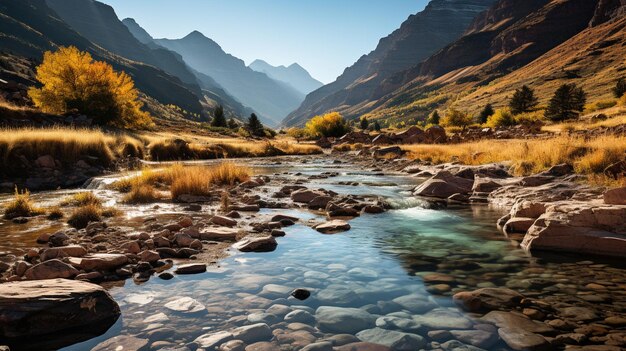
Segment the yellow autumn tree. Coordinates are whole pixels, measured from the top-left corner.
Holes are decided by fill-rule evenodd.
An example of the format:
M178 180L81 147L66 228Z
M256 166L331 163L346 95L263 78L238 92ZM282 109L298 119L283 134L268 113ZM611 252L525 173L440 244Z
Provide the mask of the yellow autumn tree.
M350 131L349 126L339 112L332 112L327 114L314 117L306 123L305 129L311 136L340 137Z
M150 126L152 122L150 115L141 110L142 104L138 99L138 93L134 86L132 78L123 72L115 72L111 65L105 62L95 61L89 53L81 51L74 47L61 47L57 52L45 52L43 63L37 67L36 78L42 84L42 88L31 88L28 93L35 105L45 112L59 114L74 110L89 116L99 125L108 125L122 128L144 128Z

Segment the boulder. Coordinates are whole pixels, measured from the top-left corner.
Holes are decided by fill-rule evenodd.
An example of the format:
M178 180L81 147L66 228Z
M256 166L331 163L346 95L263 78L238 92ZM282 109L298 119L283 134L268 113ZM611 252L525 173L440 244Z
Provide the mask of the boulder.
M249 237L245 238L233 245L233 249L234 248L242 252L270 252L275 250L277 246L277 242L275 238L271 236L259 237Z
M466 311L475 312L488 311L500 309L501 307L512 308L518 306L523 298L522 295L510 289L504 288L485 288L467 292L460 292L454 295L453 298L454 302Z
M84 247L77 245L71 245L69 246L55 247L46 249L41 255L41 260L44 261L57 258L61 258L70 256L73 257L81 257L87 255L87 251Z
M71 334L88 331L93 336L103 332L113 325L120 315L120 308L103 287L91 283L61 279L17 282L0 284L0 340L23 339L32 340L33 338L42 340L45 336L46 342L52 342L56 339L63 339L69 346L71 339ZM85 337L84 333L79 337Z
M622 187L622 188L611 189L605 192L603 196L605 205L606 204L613 205L626 205L626 187Z
M509 219L504 225L503 228L503 232L508 235L514 233L520 233L525 234L528 230L534 223L537 220L533 218L518 217Z
M487 178L476 178L473 185L472 190L472 191L476 192L489 193L501 187L502 187L502 185L494 181Z
M444 128L440 126L436 125L429 128L425 131L425 134L429 143L439 144L441 143L445 143L448 139Z
M319 232L325 234L333 234L350 230L352 228L348 222L341 220L333 220L328 222L317 225L313 228Z
M456 194L466 194L471 192L474 182L470 180L453 175L447 171L440 171L440 172L414 189L414 195L419 196L432 197L444 199Z
M372 151L372 156L375 158L398 158L403 156L404 155L404 151L398 146L394 146L390 147L382 148Z
M128 257L124 255L120 254L92 254L79 258L69 258L69 263L73 266L79 269L89 271L93 270L104 271L112 271L128 263Z
M210 227L204 229L199 233L200 239L204 240L227 241L236 241L238 235L240 234L238 229L222 227Z
M623 257L626 250L626 206L616 206L600 205L588 202L571 202L554 203L546 209L546 213L539 217L529 229L521 245L525 249L529 251L537 250L560 251L588 254L592 254Z
M310 203L311 201L317 197L321 196L325 196L327 195L325 191L319 190L301 189L295 191L291 193L291 197L292 201L299 203Z
M79 271L73 267L57 259L53 259L38 264L30 268L24 273L24 277L28 280L46 280L58 278L73 278L80 273Z

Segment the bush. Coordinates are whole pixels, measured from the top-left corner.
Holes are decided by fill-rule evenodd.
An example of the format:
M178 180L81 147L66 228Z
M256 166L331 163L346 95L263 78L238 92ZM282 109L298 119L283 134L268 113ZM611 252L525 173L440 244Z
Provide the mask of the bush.
M78 208L71 214L68 220L68 224L73 227L77 229L82 229L87 227L90 222L96 222L101 221L101 207L93 204L89 204Z
M337 111L320 116L316 116L306 123L305 128L308 134L318 137L324 136L325 137L341 137L350 131L350 128L342 116Z
M449 108L445 115L441 121L441 125L445 127L459 127L464 128L471 125L473 123L473 119L467 112L463 112L453 108Z
M42 213L42 210L34 206L30 198L30 194L28 190L25 190L20 193L16 186L15 190L14 199L5 206L4 210L5 212L3 218L8 220L20 217L30 217L38 215Z
M44 86L40 88L31 88L28 93L35 105L45 112L49 113L60 114L75 110L93 118L97 124L108 125L125 128L145 128L152 125L151 117L145 112L141 110L142 105L138 100L138 93L134 86L133 80L125 72L118 73L113 70L112 66L104 62L94 61L89 53L80 51L74 47L62 47L56 52L46 52L42 64L37 67L36 79Z
M512 126L516 124L516 120L515 118L509 109L498 109L492 116L488 118L487 122L487 126L492 127L490 128L505 127Z
M528 126L531 125L542 125L544 122L544 116L542 111L534 111L536 112L531 112L519 114L520 115L515 116L516 123L519 124Z

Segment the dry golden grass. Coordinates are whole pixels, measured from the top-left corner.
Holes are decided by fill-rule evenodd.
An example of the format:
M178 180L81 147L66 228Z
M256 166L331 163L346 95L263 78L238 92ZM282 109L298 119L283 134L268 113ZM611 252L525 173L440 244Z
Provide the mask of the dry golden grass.
M64 214L60 207L53 207L48 209L48 213L47 218L49 220L58 220L64 217Z
M563 163L568 163L574 165L576 171L581 174L600 176L604 169L614 163L624 159L626 152L626 137L604 136L591 140L575 137L561 136L544 140L511 140L501 141L487 140L470 143L450 145L419 145L401 146L409 153L409 157L439 164L456 160L469 165L477 165L495 162L510 162L514 172L518 175L527 175L545 170L552 166Z
M91 222L96 222L101 221L102 217L102 208L99 206L94 204L91 204L79 207L70 215L68 220L68 224L73 227L77 229L82 229L86 227Z
M141 204L150 203L160 200L160 197L158 192L152 185L148 184L139 182L135 182L131 187L130 191L124 196L122 202L132 204L136 204L143 203Z
M20 217L30 217L38 215L43 213L43 210L35 206L30 198L30 194L27 189L20 193L16 187L15 192L14 199L10 202L4 207L4 213L3 217L6 219L12 219Z
M228 162L224 162L214 166L199 166L185 167L178 165L171 168L168 172L171 172L172 177L171 190L172 198L175 199L182 195L209 196L213 186L232 186L250 179L251 171L248 167L241 166Z
M74 194L64 199L60 204L62 206L83 206L92 204L98 206L102 205L102 201L93 194L95 193L87 191L88 192L82 192Z

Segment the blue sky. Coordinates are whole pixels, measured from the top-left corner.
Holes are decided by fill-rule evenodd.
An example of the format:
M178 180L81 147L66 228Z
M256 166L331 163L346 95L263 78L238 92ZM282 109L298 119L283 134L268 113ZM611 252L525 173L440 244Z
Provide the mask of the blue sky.
M180 38L194 30L198 30L219 43L225 51L244 60L248 64L255 59L260 58L274 65L287 65L296 62L311 72L314 77L326 83L331 82L362 55L374 49L380 39L395 30L411 14L417 13L425 7L427 0L99 0L113 6L120 18L132 17L156 38Z

